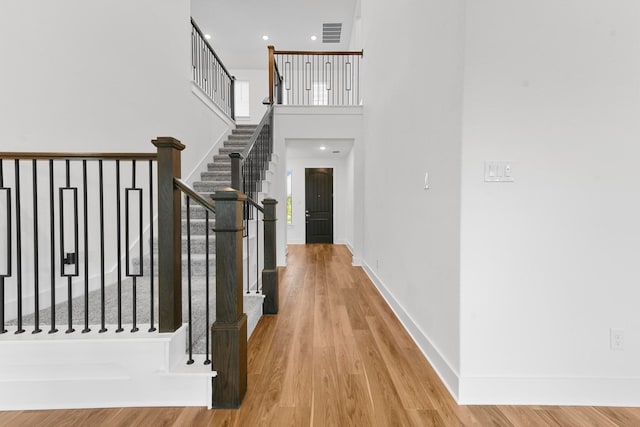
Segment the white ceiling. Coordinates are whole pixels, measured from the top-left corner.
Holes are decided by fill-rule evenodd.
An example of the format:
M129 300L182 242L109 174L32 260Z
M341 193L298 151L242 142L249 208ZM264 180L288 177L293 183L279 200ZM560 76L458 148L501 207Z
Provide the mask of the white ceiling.
M357 0L191 0L192 16L203 32L212 36L210 42L216 52L228 69L267 69L267 45L273 45L278 50L348 50L352 24ZM341 43L322 44L322 27L322 23L343 23ZM269 41L262 41L263 35L269 35ZM309 39L313 35L317 36L316 42Z
M348 155L352 148L354 141L353 139L286 139L286 152L288 158L327 158L344 157ZM325 147L324 151L319 147Z

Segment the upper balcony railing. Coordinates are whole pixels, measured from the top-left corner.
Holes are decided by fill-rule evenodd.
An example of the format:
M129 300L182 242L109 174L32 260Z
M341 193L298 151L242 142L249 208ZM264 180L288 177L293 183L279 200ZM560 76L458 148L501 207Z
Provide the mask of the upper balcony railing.
M225 67L220 59L206 39L201 31L193 19L191 19L192 29L191 35L192 53L192 62L193 80L222 111L235 121L235 114L234 89L235 79Z
M360 77L362 51L341 52L337 51L318 52L306 51L277 51L273 46L269 46L269 71L270 87L269 98L271 103L291 105L336 106L355 106L362 104Z

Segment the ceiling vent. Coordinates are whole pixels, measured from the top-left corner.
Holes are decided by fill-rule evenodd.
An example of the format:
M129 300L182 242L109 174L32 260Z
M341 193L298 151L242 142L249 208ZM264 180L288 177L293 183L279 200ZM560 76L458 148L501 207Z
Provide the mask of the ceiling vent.
M342 26L342 23L323 23L323 34L322 43L340 43Z

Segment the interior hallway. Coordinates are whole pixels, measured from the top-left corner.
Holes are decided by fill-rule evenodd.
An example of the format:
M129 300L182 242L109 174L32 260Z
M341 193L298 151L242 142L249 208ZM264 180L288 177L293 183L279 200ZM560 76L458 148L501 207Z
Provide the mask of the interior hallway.
M281 271L279 316L263 316L249 343L249 382L247 394L240 410L208 410L201 408L129 408L81 410L0 412L0 426L203 426L207 425L248 426L391 426L472 425L523 426L601 426L640 425L640 408L460 406L456 404L361 268L351 267L351 255L344 245L293 245L289 247L288 267Z

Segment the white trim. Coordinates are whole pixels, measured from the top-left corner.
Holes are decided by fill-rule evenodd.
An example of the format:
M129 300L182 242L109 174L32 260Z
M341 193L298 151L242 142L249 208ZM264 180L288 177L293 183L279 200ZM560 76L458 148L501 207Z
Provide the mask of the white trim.
M479 377L461 377L458 404L483 405L539 405L582 406L611 406L634 407L640 406L640 378L529 378L501 378Z
M216 114L230 126L236 127L234 121L212 101L209 97L196 83L192 81L191 86L192 93L199 99L212 111Z
M155 406L208 406L211 400L211 379L217 375L208 365L186 365L185 345L187 325L183 326L174 333L144 332L133 334L115 332L115 325L109 325L108 331L101 335L96 328L86 334L12 334L4 337L0 342L0 357L3 361L0 371L0 410L13 410ZM138 325L143 331L149 325Z
M208 108L224 121L227 125L227 129L220 135L216 141L193 169L185 175L184 180L192 185L195 180L199 180L199 172L206 170L206 165L212 161L213 156L232 132L236 125L218 106L214 104L208 96L193 82L191 82L192 93ZM197 179L193 178L195 174Z
M458 398L460 376L403 307L394 297L378 276L374 273L372 268L365 262L363 262L363 269L397 317L415 343L434 369L452 396L457 402Z

